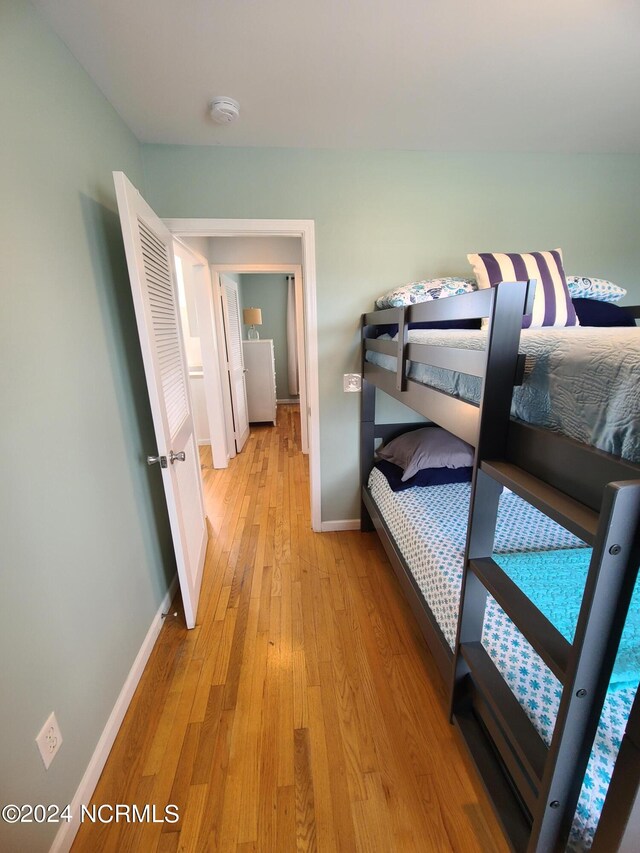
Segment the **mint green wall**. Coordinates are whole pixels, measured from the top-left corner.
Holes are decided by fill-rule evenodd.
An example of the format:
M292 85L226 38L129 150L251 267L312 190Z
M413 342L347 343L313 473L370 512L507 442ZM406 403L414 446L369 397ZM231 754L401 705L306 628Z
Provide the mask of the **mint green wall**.
M241 276L244 307L261 307L263 324L259 329L260 339L273 339L276 370L276 399L289 399L287 352L287 283L285 275L268 275L246 274ZM247 337L248 326L243 326L244 337Z
M357 439L359 395L342 393L342 373L358 370L358 317L371 307L374 298L392 286L425 276L468 273L467 251L517 250L563 247L567 273L601 275L628 287L640 301L640 155L442 154L423 152L398 152L254 149L147 145L142 147L148 200L160 215L175 217L310 218L316 223L323 520L357 517L358 513Z
M141 187L142 175L139 145L91 81L29 3L5 0L0 5L0 278L3 302L0 309L2 478L0 493L2 587L0 629L0 803L68 803L74 795L117 697L174 572L159 473L143 464L144 455L155 448L110 171L121 168ZM55 824L12 826L0 822L0 850L47 851L57 828ZM57 715L65 741L48 772L44 770L34 739L52 709Z

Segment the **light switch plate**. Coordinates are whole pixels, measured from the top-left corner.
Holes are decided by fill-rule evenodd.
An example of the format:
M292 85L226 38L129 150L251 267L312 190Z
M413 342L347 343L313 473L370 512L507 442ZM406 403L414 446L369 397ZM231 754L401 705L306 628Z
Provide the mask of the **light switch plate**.
M354 373L343 374L343 388L344 392L360 392L362 387L361 382L361 374Z

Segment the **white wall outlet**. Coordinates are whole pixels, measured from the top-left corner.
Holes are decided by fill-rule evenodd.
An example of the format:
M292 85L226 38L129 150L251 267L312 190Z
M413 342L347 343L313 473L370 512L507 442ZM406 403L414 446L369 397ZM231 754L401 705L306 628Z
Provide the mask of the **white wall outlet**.
M36 740L45 768L48 769L59 749L63 741L59 726L53 711L37 736Z
M361 384L361 374L353 373L343 374L343 388L344 392L360 392L362 387Z

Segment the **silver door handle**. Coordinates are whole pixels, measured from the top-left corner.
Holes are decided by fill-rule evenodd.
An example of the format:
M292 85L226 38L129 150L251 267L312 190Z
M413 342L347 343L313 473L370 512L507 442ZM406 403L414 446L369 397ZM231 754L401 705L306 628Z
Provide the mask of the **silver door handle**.
M186 457L185 456L185 452L183 451L175 453L171 450L169 456L169 460L173 465L176 461L180 461L184 462Z
M147 458L147 465L150 466L154 464L159 463L162 468L167 468L167 460L166 456L162 456L160 455L156 456L148 455Z

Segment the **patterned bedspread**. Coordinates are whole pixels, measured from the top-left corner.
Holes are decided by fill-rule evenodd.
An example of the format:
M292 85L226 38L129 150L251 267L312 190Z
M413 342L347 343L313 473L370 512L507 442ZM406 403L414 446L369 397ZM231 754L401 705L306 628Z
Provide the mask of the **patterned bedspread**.
M393 494L382 472L373 469L369 482L371 493L394 538L450 646L454 646L459 603L470 484L461 484L411 489ZM561 685L499 606L489 596L482 641L489 654L544 740L550 742L561 696ZM609 691L571 830L569 850L582 851L590 848L637 686L620 685ZM577 549L588 551L580 540L512 493L504 493L501 500L495 548L496 554L519 553L534 551L566 551L567 565L573 562L584 567L585 561ZM575 626L565 625L570 632Z
M522 330L520 351L527 355L527 369L524 384L514 390L512 417L550 429L634 462L640 463L640 328L604 328L576 327L563 329ZM473 402L480 400L480 379L462 374L415 363L408 366L408 375L421 382ZM447 345L470 349L484 349L487 334L480 331L454 331L411 330L408 335L411 342ZM395 371L396 358L375 352L367 352L367 360Z

